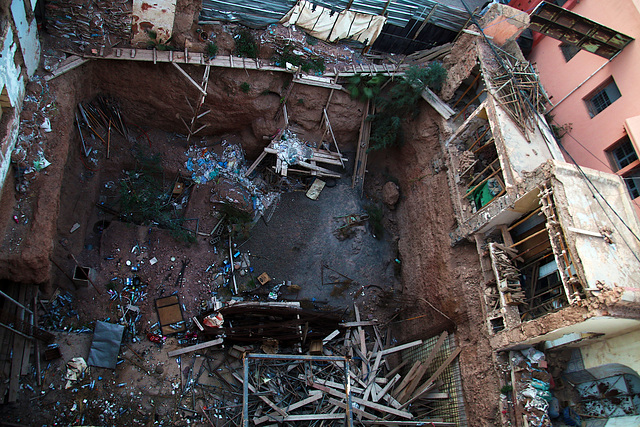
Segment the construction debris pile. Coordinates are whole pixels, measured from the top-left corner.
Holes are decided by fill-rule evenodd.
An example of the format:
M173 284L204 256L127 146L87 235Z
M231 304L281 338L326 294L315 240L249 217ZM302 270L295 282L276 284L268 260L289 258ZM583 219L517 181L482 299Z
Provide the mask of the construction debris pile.
M543 427L552 426L551 419L559 417L558 399L554 399L551 389L554 381L546 368L545 354L531 347L518 351L510 351L509 356L512 369L512 389L508 392L513 392L518 405L517 411L521 411L526 419L528 424Z
M54 96L50 92L48 83L38 76L34 76L31 81L36 94L28 94L24 100L24 110L32 111L29 115L23 114L20 124L20 131L16 145L11 154L11 160L14 167L14 173L16 182L15 189L18 194L27 194L30 182L36 178L38 174L51 164L44 155L47 148L44 144L44 134L52 132L51 118L56 112L57 107ZM28 218L20 218L21 220L14 218L17 223L27 223Z
M128 130L124 123L119 107L114 99L103 96L98 96L94 101L84 104L79 102L76 117L76 124L80 136L82 147L82 152L91 166L84 165L90 170L96 167L102 158L110 158L112 130L117 131L123 138L128 138Z
M230 203L235 206L244 206L246 211L254 212L256 214L263 214L265 210L276 198L279 193L269 191L266 187L247 178L247 171L244 154L241 146L227 143L224 139L221 143L224 148L223 154L219 155L205 148L190 147L186 153L187 159L184 166L191 174L191 178L195 183L200 184L215 180L219 184L225 180L234 190L222 193L218 192L214 202Z
M534 131L538 115L544 112L546 104L549 100L539 80L538 75L529 62L518 58L500 49L501 62L506 69L492 78L492 82L497 94L496 98L505 108L516 124L523 130Z
M448 333L441 334L424 359L398 361L401 352L423 346L422 340L394 346L389 333L380 329L375 321L361 321L356 306L356 321L340 323L325 314L306 312L287 303L239 303L220 310L215 325L203 326L206 335L218 329L218 335L225 338L206 342L200 345L231 343L226 356L218 350L208 350L204 357L196 356L188 358L183 350L168 353L179 356L183 377L179 408L183 415L197 420L204 416L212 425L241 425L289 422L305 422L309 425L320 425L329 420L346 420L347 425L373 425L382 420L389 422L397 420L414 425L431 422L436 426L453 426L458 424L444 418L438 409L451 395L438 389L444 385L441 376L456 358L461 350L449 347ZM207 323L213 312L195 324ZM337 328L327 334L330 324Z
M47 31L56 36L68 40L80 51L93 47L112 46L122 42L128 43L131 38L132 19L131 12L131 2L126 0L95 0L88 2L81 0L68 1L52 0L46 2L47 26Z

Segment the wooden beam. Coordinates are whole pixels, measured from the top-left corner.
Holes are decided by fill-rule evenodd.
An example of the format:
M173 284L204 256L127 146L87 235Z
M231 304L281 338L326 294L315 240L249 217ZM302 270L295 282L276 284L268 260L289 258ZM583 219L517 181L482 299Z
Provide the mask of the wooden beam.
M208 94L207 93L198 83L175 62L170 63L178 70L179 70L182 75L187 78L189 82L197 88L202 94L206 96Z
M413 418L413 415L410 413L405 411L399 410L362 399L357 397L351 396L352 401L361 405L366 406L372 409L390 414L404 418L409 419ZM347 397L344 393L338 391L327 387L322 386L316 383L312 383L311 386L318 389L330 394L336 397L344 399Z
M419 398L425 393L429 391L435 387L436 380L442 373L453 361L457 357L461 351L461 349L457 347L436 371L413 395L408 401L402 404L401 408L405 408Z
M351 407L351 411L356 415L372 420L377 420L380 418L376 416L360 409L352 408ZM346 403L337 400L332 398L329 398L329 403L333 405L337 406L342 409L347 409L347 407Z
M342 160L342 156L339 149L338 145L329 120L326 109L323 110L323 111L327 126L329 130L331 135L337 152L340 157L339 156L343 169L344 167L344 163Z
M312 390L316 392L309 397L293 404L289 406L286 410L288 411L292 411L308 404L314 402L323 398L323 394L315 390ZM275 420L276 415L270 414L265 415L259 418L254 418L253 420L256 425L272 420Z
M168 356L171 357L207 348L217 345L221 345L225 341L221 338L219 338L214 340L199 344L186 347L176 350L168 352Z
M423 344L423 340L417 340L412 342L382 350L382 355L387 355L395 352L400 351L411 348Z
M362 326L373 326L378 324L378 322L376 321L361 321L357 322L347 322L339 323L338 326L346 328Z

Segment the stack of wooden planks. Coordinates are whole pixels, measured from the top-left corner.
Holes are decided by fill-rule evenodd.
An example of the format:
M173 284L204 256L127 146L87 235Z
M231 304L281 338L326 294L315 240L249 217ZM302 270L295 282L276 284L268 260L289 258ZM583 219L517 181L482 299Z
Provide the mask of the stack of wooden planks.
M342 323L339 328L322 340L322 351L320 355L248 354L244 356L244 378L240 372L232 373L235 380L245 388L243 405L244 415L242 425L318 420L343 420L350 426L355 424L384 425L420 425L427 423L437 426L453 426L457 424L437 415L427 417L419 416L425 411L413 409L423 407L424 402L448 399L449 395L438 390L440 377L460 353L460 349L454 349L443 359L441 350L448 337L447 331L440 336L425 358L414 362L401 361L392 367L392 360L396 361L401 352L423 345L423 340L418 340L399 345L387 346L384 342L391 343L390 334L385 339L376 321L362 321L355 306L356 321Z

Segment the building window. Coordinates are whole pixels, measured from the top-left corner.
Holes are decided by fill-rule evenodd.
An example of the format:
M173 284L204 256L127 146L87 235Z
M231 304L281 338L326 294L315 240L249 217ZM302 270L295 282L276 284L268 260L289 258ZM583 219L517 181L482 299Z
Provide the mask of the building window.
M640 169L637 169L629 174L623 178L626 184L631 197L633 199L640 197Z
M592 118L601 112L614 102L621 97L621 93L612 78L603 85L597 89L585 98L585 102Z
M561 43L560 46L559 46L566 61L567 62L569 62L581 49L574 45L573 45L566 43Z
M614 167L614 171L618 171L626 167L638 159L637 154L629 137L627 135L607 151L612 161Z

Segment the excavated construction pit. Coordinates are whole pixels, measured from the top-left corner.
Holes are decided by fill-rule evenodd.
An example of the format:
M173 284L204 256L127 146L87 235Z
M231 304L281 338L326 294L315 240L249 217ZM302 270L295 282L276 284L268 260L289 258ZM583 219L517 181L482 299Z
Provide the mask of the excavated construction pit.
M49 82L30 83L29 95L50 94L55 100L55 113L50 117L53 132L44 134L46 158L52 163L31 182L26 194L16 194L11 173L3 192L4 241L0 253L0 269L3 281L39 286L44 298L58 288L74 293L80 323L108 317L111 309L103 285L114 276L132 275L125 261L142 262L154 289L141 307L143 325L155 322L154 298L179 291L187 315L196 315L201 299L209 297L211 276L204 271L212 262L212 247L204 236L192 245L177 242L168 231L125 223L95 207L95 203L113 196L112 182L135 165L131 142L114 133L110 148L110 159L89 167L81 161L81 145L73 115L78 103L89 101L101 93L117 100L131 132L146 145L150 153L161 152L166 176L187 175L184 164L189 143L220 151L220 140L241 144L249 163L257 158L283 121L275 119L291 76L285 73L233 70L212 68L203 111L212 109L201 121L209 127L187 144L183 119L189 120L199 92L171 65L99 60L90 62ZM475 245L463 244L452 248L449 233L456 227L440 142L450 133L437 113L424 102L417 117L405 125L405 142L402 146L370 153L363 200L351 187L351 175L364 105L338 90L333 95L328 112L339 147L349 161L335 187L325 188L317 202L307 199L302 191L284 192L270 222L260 221L242 249L256 255L254 275L266 271L277 281L291 281L302 289L284 297L347 310L356 301L366 317L390 323L398 342L433 336L445 330L454 331L461 350L460 361L467 418L473 426L494 425L500 420L497 408L499 388L479 293L481 277ZM286 107L294 128L310 140L317 140L322 108L329 95L329 89L299 85L295 85ZM333 234L332 217L361 212L367 204L375 204L383 208L385 233L379 241L365 225L353 237L340 241ZM199 230L209 231L216 223L211 215L210 186L193 186L186 216L200 219ZM95 282L104 294L100 295L90 286L76 288L66 276L76 265L70 254L97 271ZM382 187L390 180L400 187L400 199L394 210L382 204ZM198 82L205 67L182 66ZM182 261L188 259L183 285L175 284ZM126 400L127 391L115 387L104 389ZM164 387L142 378L139 388ZM346 286L335 286L343 275L353 280ZM26 103L23 117L33 114L35 106ZM148 248L144 253L131 250L137 244ZM12 415L27 416L14 406ZM159 262L152 267L147 261L155 256ZM81 228L69 232L77 222ZM76 354L63 354L67 360Z

